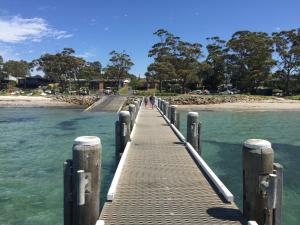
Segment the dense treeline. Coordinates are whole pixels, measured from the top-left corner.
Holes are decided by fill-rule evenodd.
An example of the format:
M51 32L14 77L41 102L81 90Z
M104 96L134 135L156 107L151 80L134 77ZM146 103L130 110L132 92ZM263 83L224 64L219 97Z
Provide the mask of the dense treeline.
M256 93L258 87L269 87L283 90L286 95L300 92L300 29L296 29L269 34L262 32L240 31L233 34L230 40L223 40L219 37L213 37L207 38L208 43L205 52L201 43L191 43L163 29L159 29L153 34L160 40L148 51L148 56L153 58L154 62L149 65L145 75L148 82L158 81L161 92L167 84L172 83L175 91L184 93L188 89L199 87L212 91L216 91L221 87L230 86L244 92ZM65 91L70 80L87 79L111 78L119 80L126 77L136 78L128 72L134 64L129 55L124 52L111 51L109 63L104 69L99 61L89 62L75 55L75 51L71 48L66 48L61 52L54 54L46 53L31 62L10 60L5 63L0 55L0 81L4 76L11 75L25 78L33 69L42 70L46 77L59 83Z
M41 71L44 73L44 77L60 84L62 91L67 90L71 81L77 81L81 79L89 80L96 79L116 79L120 81L123 78L132 76L129 72L130 68L134 65L129 55L124 52L111 51L109 63L104 69L99 61L90 62L85 60L81 57L75 56L75 51L71 48L64 48L63 51L55 54L51 54L47 53L40 56L40 58L36 59L31 62L27 62L23 60L19 61L10 60L5 63L0 55L0 80L9 75L17 77L25 77L30 75L33 70Z
M225 86L229 84L233 87L245 92L255 93L260 86L276 88L283 90L285 94L300 92L300 29L295 29L287 31L276 32L271 35L261 32L239 31L233 34L230 40L226 41L218 37L207 38L208 42L207 48L207 54L205 59L203 53L203 46L199 43L189 43L163 29L160 29L153 34L158 37L159 42L153 45L149 52L149 57L154 57L154 62L148 66L148 70L146 76L149 81L156 80L160 82L160 89L165 80L178 80L181 86L181 92L183 92L189 87L194 84L199 84L204 88L215 91L221 86ZM204 58L201 62L200 58Z

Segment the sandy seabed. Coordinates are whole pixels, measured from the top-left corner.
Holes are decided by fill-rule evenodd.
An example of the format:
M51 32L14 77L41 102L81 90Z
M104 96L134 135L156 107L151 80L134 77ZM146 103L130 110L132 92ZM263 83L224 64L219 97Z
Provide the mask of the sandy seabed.
M0 96L0 107L48 107L67 108L80 108L80 106L73 104L68 103L55 100L49 97L35 96Z

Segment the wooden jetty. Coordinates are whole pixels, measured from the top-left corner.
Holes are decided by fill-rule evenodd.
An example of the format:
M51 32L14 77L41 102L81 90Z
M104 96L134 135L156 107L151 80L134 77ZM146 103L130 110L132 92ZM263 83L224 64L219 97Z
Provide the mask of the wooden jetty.
M94 171L85 171L81 168L77 168L77 173L89 174L83 184L76 182L76 175L72 169L65 169L65 178L73 187L65 183L65 225L72 225L77 224L86 225L129 224L249 224L253 225L258 224L277 225L281 224L281 193L277 192L279 188L282 192L282 167L276 164L275 170L279 168L277 174L281 174L279 178L281 182L277 182L276 175L268 167L262 166L266 171L262 178L259 169L255 169L255 174L251 173L255 165L255 159L262 163L273 165L273 151L269 142L261 140L248 140L243 146L244 160L244 182L250 187L244 187L244 216L235 204L233 196L200 156L200 141L201 124L198 120L198 113L188 113L187 139L178 131L179 120L175 106L169 106L167 102L159 100L157 108L152 109L141 106L140 100L129 106L129 112L121 111L116 126L116 154L120 159L117 170L107 195L107 199L98 220L94 221L95 215L94 210L88 210L85 205L90 205L93 181L89 185L89 179L92 180ZM79 197L84 199L80 205L75 203L79 190L83 193ZM72 190L73 198L66 198L68 190ZM100 145L98 141L96 146L88 147L94 150ZM82 141L83 145L92 145L94 144ZM92 170L98 167L97 163ZM259 192L252 191L258 188ZM258 155L256 150L261 150Z

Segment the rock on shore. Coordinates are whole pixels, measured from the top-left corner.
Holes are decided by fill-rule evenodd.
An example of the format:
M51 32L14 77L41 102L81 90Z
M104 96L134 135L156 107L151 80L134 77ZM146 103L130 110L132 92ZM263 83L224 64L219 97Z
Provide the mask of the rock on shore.
M64 102L66 102L72 104L83 106L87 107L91 105L100 99L102 97L92 96L82 96L60 95L56 95L58 96L54 96L51 98L57 101Z
M241 95L223 95L225 96L219 95L212 95L194 96L190 96L186 95L188 96L178 96L164 97L160 97L164 100L168 101L170 104L175 105L198 105L217 104L224 103L245 102L254 102L258 101L267 100L271 98L269 97L261 96Z

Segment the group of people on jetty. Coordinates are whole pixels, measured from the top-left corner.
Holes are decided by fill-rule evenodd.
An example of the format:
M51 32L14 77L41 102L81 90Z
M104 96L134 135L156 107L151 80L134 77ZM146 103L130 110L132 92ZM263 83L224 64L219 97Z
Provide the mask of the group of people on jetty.
M144 97L144 100L145 108L148 108L146 107L150 108L154 109L153 108L155 103L155 98L152 94L150 97ZM148 105L149 101L150 103L149 107L148 107Z

